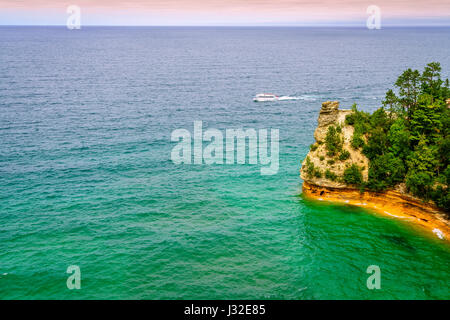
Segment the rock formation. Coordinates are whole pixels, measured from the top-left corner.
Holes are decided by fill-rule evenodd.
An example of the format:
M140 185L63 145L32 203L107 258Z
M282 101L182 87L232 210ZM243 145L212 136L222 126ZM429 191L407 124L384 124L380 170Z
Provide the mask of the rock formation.
M363 182L368 180L369 159L359 150L354 150L351 145L354 129L352 125L346 125L345 120L346 116L352 113L352 110L339 110L339 101L328 101L323 103L319 114L318 125L314 133L315 143L311 146L310 150L302 164L300 175L303 180L303 195L320 200L360 206L377 212L383 215L414 222L432 232L441 239L450 239L450 224L443 212L431 203L425 203L421 200L410 195L406 194L404 184L399 184L395 189L380 193L367 191L362 192L356 187L347 185L342 179L345 169L354 164L358 165L362 170ZM339 128L338 133L341 143L340 154L348 151L347 157L341 157L337 154L331 155L327 151L326 139L328 131L331 126Z
M319 114L318 125L314 133L315 142L302 164L301 175L302 179L312 184L336 188L347 188L348 186L338 180L333 181L325 177L325 172L328 170L337 176L341 178L345 169L353 163L358 164L362 169L363 178L367 181L368 171L368 159L360 152L353 150L350 145L354 130L353 126L345 125L345 117L353 111L349 110L339 110L339 101L328 101L322 103L322 107ZM343 150L350 152L350 157L345 160L340 160L335 157L329 157L326 150L325 139L329 126L340 126L342 130L340 135L343 140ZM322 173L322 177L313 176L309 176L306 171L306 160L308 157L315 167Z

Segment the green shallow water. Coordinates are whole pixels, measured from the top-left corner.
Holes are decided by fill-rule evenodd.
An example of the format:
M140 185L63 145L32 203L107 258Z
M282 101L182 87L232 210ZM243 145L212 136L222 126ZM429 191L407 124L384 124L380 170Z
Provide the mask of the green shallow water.
M89 192L76 190L84 196L74 194L60 202L53 200L54 209L29 207L30 214L20 217L20 232L14 231L15 236L1 242L8 249L1 252L2 274L0 280L2 298L58 298L189 299L337 299L438 299L449 298L448 283L450 251L441 241L399 221L379 216L351 206L330 205L306 200L299 196L299 182L294 182L283 191L271 186L279 183L279 177L261 178L255 187L253 175L219 176L222 169L210 167L208 174L184 172L183 179L172 181L174 188L172 194L166 194L166 203L154 200L153 184L159 185L163 181L131 182L110 183L103 191ZM66 288L66 267L73 264L79 265L82 273L82 290L70 291ZM377 264L381 270L382 290L368 290L366 286L366 267ZM215 175L214 181L209 181L206 176Z
M388 29L376 34L356 29L307 29L87 28L73 34L62 28L0 28L0 73L3 77L0 86L0 299L450 299L449 244L408 224L353 207L320 203L303 199L301 195L300 164L311 144L321 101L338 98L345 107L356 101L366 110L375 110L398 72L406 67L421 67L431 59L441 61L446 71L450 65L448 29ZM192 130L193 120L204 120L204 128L278 128L280 132L280 171L274 176L260 176L260 165L174 165L170 159L170 133L177 128ZM268 90L300 98L282 103L254 104L250 99L256 92ZM81 290L68 290L66 268L77 264L81 270ZM381 290L368 290L366 268L377 264L381 270ZM337 41L342 45L339 51L326 50ZM429 47L435 48L430 57Z

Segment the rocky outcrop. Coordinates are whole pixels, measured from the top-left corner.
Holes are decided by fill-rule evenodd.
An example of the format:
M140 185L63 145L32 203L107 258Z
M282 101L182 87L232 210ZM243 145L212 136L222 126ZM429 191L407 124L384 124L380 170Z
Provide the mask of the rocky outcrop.
M363 180L367 181L368 176L369 162L362 152L351 147L351 142L354 130L352 125L345 125L345 117L353 112L349 110L339 110L339 101L328 101L323 103L319 115L317 128L314 133L315 142L311 147L309 152L302 164L300 175L303 180L303 194L308 197L323 201L335 202L363 207L386 216L415 223L441 239L450 239L450 223L446 218L445 213L431 203L426 203L406 193L404 184L400 184L396 189L378 193L366 191L362 192L357 188L344 183L342 177L345 169L353 164L357 164L362 170ZM349 158L340 160L338 155L328 156L325 140L329 126L340 127L339 134L342 141L342 149L349 152ZM307 167L314 167L314 175ZM328 176L324 173L328 172Z
M334 125L340 123L346 118L340 119L339 115L342 111L346 112L351 110L339 110L339 101L328 101L322 103L322 107L319 113L318 125L314 133L314 138L315 136L316 141L324 140L326 135L327 130L330 125Z
M337 180L334 181L326 178L325 174L327 170L338 177L342 177L345 169L349 166L354 163L358 164L362 169L363 178L367 181L368 173L368 159L360 152L353 150L350 145L354 130L353 126L345 125L345 117L353 111L349 110L339 110L339 101L328 101L322 103L322 107L319 114L318 123L317 127L314 133L315 143L302 163L301 176L302 179L313 184L335 188L345 188L349 186ZM343 141L343 150L350 152L350 157L345 160L341 160L337 157L331 157L327 155L325 140L329 126L341 126L341 132L340 134ZM308 175L305 166L308 157L316 169L321 172L321 177Z

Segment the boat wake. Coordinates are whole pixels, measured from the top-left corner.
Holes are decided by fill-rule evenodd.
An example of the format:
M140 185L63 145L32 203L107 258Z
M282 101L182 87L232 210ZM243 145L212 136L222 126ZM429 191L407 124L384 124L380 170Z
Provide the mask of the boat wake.
M253 101L258 102L280 101L292 101L296 100L311 101L316 101L316 97L309 95L292 96L286 95L282 96L278 96L274 94L266 93L260 93L262 94L257 94L253 99Z
M298 100L310 101L314 101L317 99L313 97L308 95L303 95L301 96L281 96L277 99L280 101Z

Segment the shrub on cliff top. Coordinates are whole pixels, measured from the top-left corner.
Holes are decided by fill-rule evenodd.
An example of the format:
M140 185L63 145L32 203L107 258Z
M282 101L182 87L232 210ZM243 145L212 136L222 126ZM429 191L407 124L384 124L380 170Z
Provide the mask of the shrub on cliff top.
M342 149L343 142L341 136L340 137L341 128L337 129L337 127L333 126L329 126L328 129L325 140L326 145L327 153L328 156L333 157L339 153Z

